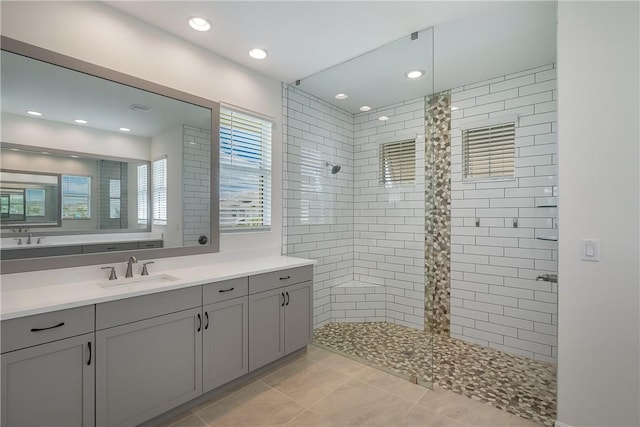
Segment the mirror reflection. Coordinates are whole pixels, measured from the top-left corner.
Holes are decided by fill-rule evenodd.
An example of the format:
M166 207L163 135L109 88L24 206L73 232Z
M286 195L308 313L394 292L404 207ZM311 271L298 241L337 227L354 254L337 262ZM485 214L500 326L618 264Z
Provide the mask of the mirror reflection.
M7 250L17 249L16 239L33 235L46 238L35 240L44 246L79 245L80 253L87 253L86 242L101 243L104 251L126 250L149 247L177 248L207 244L211 238L210 210L211 188L211 110L206 108L8 52L2 51L1 65L2 113L2 170L29 176L56 176L56 199L53 188L38 187L27 179L22 186L3 172L0 182L2 215L1 219L3 259L7 259ZM20 256L14 255L9 258L34 256L23 249Z
M0 223L1 227L30 226L56 226L60 224L60 186L61 176L56 174L25 173L0 170Z

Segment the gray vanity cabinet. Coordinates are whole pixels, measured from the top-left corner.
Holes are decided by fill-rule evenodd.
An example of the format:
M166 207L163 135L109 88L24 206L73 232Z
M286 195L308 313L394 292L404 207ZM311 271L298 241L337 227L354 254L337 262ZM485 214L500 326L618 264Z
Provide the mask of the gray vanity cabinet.
M249 363L250 370L254 370L307 345L312 339L312 285L311 278L314 267L310 266L252 276L249 280L249 346L250 350ZM303 282L286 286L277 286L297 281ZM269 289L261 292L255 292L264 288Z
M207 392L232 380L248 373L248 298L246 296L204 306L203 353L203 392Z
M198 287L97 305L96 313L97 329L127 317L120 313L137 313L149 318L137 321L132 317L125 319L132 322L96 331L96 425L101 426L133 426L159 415L202 394L202 334L201 293ZM160 315L156 314L182 308L186 305L194 308Z
M94 380L95 350L93 328L94 306L87 306L1 321L2 354L0 358L2 385L1 393L2 407L2 426L94 426Z

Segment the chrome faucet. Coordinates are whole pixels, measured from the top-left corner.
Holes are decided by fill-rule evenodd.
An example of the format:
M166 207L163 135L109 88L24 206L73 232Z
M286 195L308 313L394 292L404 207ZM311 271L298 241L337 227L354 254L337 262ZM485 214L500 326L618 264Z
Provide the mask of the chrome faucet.
M32 244L32 233L28 233L28 237L26 243L27 245Z
M127 266L125 277L125 278L129 278L133 277L132 265L135 263L137 263L137 259L135 256L131 256L128 261Z

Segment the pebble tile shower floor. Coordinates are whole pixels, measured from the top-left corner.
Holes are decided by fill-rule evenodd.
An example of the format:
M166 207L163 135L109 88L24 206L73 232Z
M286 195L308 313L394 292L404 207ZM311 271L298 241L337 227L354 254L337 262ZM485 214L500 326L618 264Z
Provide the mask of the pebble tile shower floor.
M403 326L382 322L378 323L331 323L314 331L314 343L327 349L335 351L421 384L426 385L432 383L474 399L482 401L505 411L550 427L554 425L556 414L556 365L536 361L439 335L433 335ZM433 366L429 363L433 356Z

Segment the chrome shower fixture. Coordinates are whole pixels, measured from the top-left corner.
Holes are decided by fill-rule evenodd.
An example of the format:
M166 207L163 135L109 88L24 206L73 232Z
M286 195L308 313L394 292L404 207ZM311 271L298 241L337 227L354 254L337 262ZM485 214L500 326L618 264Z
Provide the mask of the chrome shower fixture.
M327 161L325 165L327 167L331 167L331 172L332 174L336 174L341 170L341 166L337 164L333 165Z

